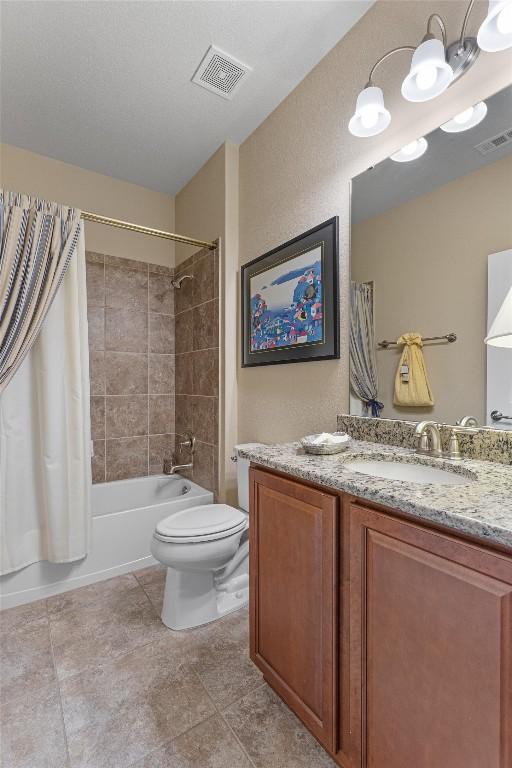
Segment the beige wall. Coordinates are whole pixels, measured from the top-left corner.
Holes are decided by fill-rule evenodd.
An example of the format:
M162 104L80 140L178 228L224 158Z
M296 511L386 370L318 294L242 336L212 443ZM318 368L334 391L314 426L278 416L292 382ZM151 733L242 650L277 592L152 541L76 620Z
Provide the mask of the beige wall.
M215 240L223 235L225 212L225 170L226 152L223 144L202 167L194 177L180 190L175 199L175 217L177 230L182 234L205 240ZM176 265L192 254L194 249L189 246L176 244Z
M7 189L37 196L114 218L168 231L174 231L174 198L147 188L125 182L9 145L0 144L0 184ZM174 244L169 241L93 223L85 223L86 250L116 256L125 257L166 266L174 266Z
M238 370L239 440L277 441L296 438L309 432L335 428L337 414L348 409L347 294L349 263L349 180L409 141L428 132L464 108L509 84L512 61L512 53L482 54L473 70L436 100L422 104L405 103L400 94L400 85L410 60L408 54L397 55L382 66L376 79L384 90L387 105L392 114L392 125L383 135L370 139L356 139L346 131L357 94L367 80L369 69L378 56L395 45L421 41L429 13L440 10L447 19L450 40L457 36L467 4L464 0L437 2L401 2L379 0L363 18L244 143L240 149L240 265L334 215L340 216L341 321L342 325L341 360L272 366ZM476 30L485 13L486 3L479 2L470 29Z
M230 459L238 434L237 421L237 289L238 251L238 182L239 178L238 147L226 142L208 161L181 191L176 196L176 225L177 231L207 240L220 240L220 326L219 447L219 497L236 504L236 467ZM176 263L183 261L191 252L190 247L176 246Z
M425 346L424 353L435 402L434 408L406 408L393 406L393 385L401 350L394 348L378 351L379 398L385 405L383 417L420 419L424 416L451 423L464 415L472 414L485 424L485 337L487 317L487 256L512 246L512 221L510 215L510 181L512 177L512 155L477 170L431 192L354 226L352 230L351 276L356 281L375 281L376 340L385 339L393 340L406 331L418 331L428 336L457 332L457 343Z

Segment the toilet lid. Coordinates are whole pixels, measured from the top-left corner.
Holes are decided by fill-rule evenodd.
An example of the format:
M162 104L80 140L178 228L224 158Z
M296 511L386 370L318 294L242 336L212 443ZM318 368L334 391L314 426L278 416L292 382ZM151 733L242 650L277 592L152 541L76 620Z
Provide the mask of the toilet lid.
M185 509L171 515L157 524L155 533L158 538L170 541L206 541L224 537L235 533L245 528L247 524L247 517L239 510L224 504L209 504Z

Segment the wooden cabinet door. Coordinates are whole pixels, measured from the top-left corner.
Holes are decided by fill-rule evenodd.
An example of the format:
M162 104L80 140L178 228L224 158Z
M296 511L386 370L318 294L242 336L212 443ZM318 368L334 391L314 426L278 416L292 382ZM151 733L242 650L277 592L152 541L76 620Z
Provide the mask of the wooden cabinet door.
M355 505L350 506L350 586L351 632L350 643L352 688L355 692L351 710L362 713L360 751L353 764L373 768L512 768L512 557Z
M251 658L261 670L269 683L325 747L332 751L334 747L334 733L336 678L336 607L337 519L338 498L334 496L253 468L251 474L250 533L250 626Z

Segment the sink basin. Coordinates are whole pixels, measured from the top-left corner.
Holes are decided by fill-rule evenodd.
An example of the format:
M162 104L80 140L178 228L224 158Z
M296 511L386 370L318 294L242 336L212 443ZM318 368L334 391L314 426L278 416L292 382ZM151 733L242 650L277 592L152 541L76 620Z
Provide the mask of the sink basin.
M474 478L466 475L426 465L382 460L348 460L344 465L348 470L385 479L424 484L445 485L464 485L472 482Z

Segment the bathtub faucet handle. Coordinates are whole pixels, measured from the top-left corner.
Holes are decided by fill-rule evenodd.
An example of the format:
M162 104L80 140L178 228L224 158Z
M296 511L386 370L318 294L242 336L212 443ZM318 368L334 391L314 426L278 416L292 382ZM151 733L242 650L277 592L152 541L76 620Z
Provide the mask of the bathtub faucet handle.
M180 442L180 446L183 448L188 448L193 455L195 451L195 447L196 439L193 435L187 434L184 441Z

